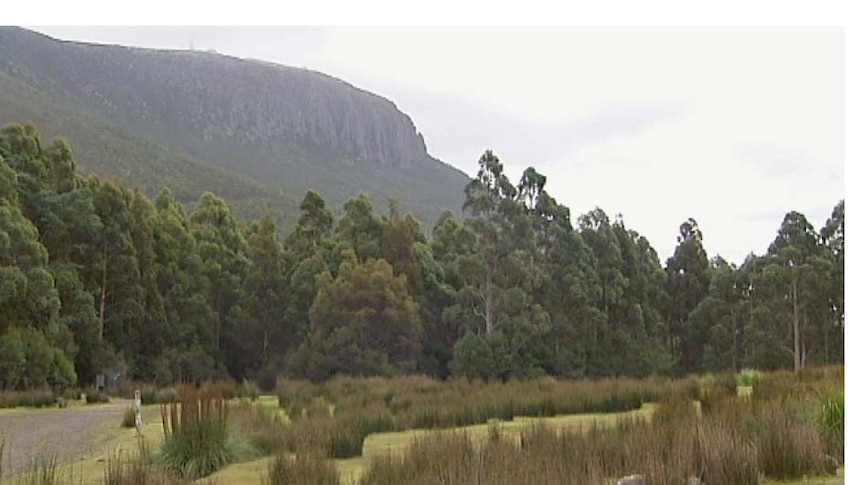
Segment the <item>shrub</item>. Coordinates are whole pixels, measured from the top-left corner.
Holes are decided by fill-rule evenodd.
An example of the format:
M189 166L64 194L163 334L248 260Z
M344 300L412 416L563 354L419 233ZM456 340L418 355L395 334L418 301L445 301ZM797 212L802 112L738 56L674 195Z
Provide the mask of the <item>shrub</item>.
M756 385L760 378L760 372L754 369L746 368L741 370L737 378L737 383L739 386L752 387Z
M254 381L249 381L244 378L240 387L240 393L238 397L247 398L253 401L257 400L260 394L260 390L258 386Z
M314 485L339 485L338 473L335 467L331 462L305 454L298 455L295 459L281 454L270 464L263 484L268 485L289 485L293 484Z
M234 459L235 455L230 443L227 422L228 406L224 398L188 391L182 398L181 402L162 405L161 410L165 439L160 460L166 466L187 479L194 480L211 474Z
M736 377L733 373L727 372L722 372L716 377L715 386L721 389L725 392L734 396L738 395L737 394L737 381Z
M151 384L144 384L137 387L141 392L141 399L142 405L163 404L175 403L180 401L180 391L176 388L170 387L161 389ZM132 393L129 397L134 395Z
M97 404L108 403L110 400L109 396L105 393L101 392L86 393L86 404Z
M0 408L27 407L34 407L39 408L53 406L56 402L56 398L52 392L47 390L29 390L27 391L0 391Z

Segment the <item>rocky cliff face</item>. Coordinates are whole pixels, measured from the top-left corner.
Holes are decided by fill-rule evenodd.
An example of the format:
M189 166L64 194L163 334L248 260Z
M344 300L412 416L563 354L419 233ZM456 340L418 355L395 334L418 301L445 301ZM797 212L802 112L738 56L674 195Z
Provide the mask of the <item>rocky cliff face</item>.
M462 172L428 155L424 141L409 117L388 100L321 73L205 52L156 50L61 41L20 28L0 27L0 123L35 121L47 136L62 135L72 143L80 167L86 172L121 177L155 195L165 185L180 195L191 205L203 191L214 191L242 210L246 217L257 217L267 207L289 224L299 210L291 201L300 200L309 189L319 191L335 208L361 191L370 195L378 209L384 212L392 198L430 226L445 209L459 214L468 177Z
M27 78L42 89L59 92L103 113L114 122L137 127L145 127L157 134L169 137L179 133L204 140L246 144L266 144L273 141L312 144L342 155L348 160L368 160L392 166L412 164L427 157L426 147L411 120L389 100L356 88L344 82L317 72L196 51L166 51L57 41L40 34L16 28L0 28L0 66Z

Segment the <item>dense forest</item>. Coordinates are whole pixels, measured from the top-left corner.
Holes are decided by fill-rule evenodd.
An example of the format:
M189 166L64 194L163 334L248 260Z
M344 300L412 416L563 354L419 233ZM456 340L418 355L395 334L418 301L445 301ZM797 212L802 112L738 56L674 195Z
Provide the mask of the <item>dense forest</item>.
M466 186L463 214L444 213L430 232L392 200L386 216L378 215L368 197L361 194L346 202L338 219L322 197L311 190L301 202L299 219L283 241L270 214L245 224L235 219L227 202L205 192L189 214L167 189L154 198L120 181L79 175L69 145L60 138L46 145L34 126L8 125L0 131L0 387L6 389L87 387L97 374L110 371L163 384L228 376L256 380L264 387L272 386L276 376L285 375L321 380L336 374L381 375L421 373L439 377L451 375L496 379L547 374L568 377L675 374L747 368L800 370L808 364L844 362L844 201L840 201L819 232L800 212L787 212L764 255L750 255L740 267L719 258L708 259L696 220L682 221L674 254L663 264L647 239L598 208L576 219L545 190L546 178L530 167L516 180L505 175L502 162L489 150L480 157L478 173Z

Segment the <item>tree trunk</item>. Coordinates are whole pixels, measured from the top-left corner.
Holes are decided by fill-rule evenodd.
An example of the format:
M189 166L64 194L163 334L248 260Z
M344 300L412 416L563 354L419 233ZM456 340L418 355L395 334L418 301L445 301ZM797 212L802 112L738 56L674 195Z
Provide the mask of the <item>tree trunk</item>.
M730 313L731 319L732 341L732 367L735 372L738 371L737 364L737 343L736 326L735 315L732 307Z
M106 312L107 286L107 243L106 243L103 250L103 263L102 268L103 272L102 279L100 301L100 320L99 337L103 339L105 326Z
M215 340L215 345L216 355L220 357L220 331L222 326L221 297L220 293L216 295L214 308L215 308L214 334Z
M485 293L485 327L486 335L491 333L494 329L495 325L494 316L494 305L492 291L492 284L495 267L494 263L488 263L486 270Z
M829 330L830 324L829 322L825 325L824 334L824 343L825 361L826 366L830 363L829 356Z
M270 338L269 331L265 329L264 333L263 344L263 366L261 367L266 367L268 360L268 349L270 342Z
M791 295L793 311L792 319L793 341L794 372L799 372L802 367L801 353L800 328L798 297L798 288L796 276L794 274L791 279Z

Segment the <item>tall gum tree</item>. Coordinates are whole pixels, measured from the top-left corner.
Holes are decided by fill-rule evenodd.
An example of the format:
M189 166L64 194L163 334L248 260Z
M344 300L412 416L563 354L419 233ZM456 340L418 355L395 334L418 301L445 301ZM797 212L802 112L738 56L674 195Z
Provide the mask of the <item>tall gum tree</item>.
M768 264L764 271L772 275L769 282L776 286L772 289L787 302L781 306L781 318L785 321L789 338L779 345L792 357L794 371L800 371L807 365L809 354L815 351L818 342L813 337L819 324L828 318L829 303L827 281L821 276L829 274L833 260L830 250L821 244L819 235L803 214L792 210L785 217L774 240L767 251Z
M689 315L708 293L710 281L710 273L709 262L703 246L703 237L696 221L690 218L680 225L676 248L672 257L668 259L666 264L667 280L668 306L666 310L667 318L670 323L670 344L675 356L680 359L680 372L701 372L703 349L708 329L696 326L689 319Z

